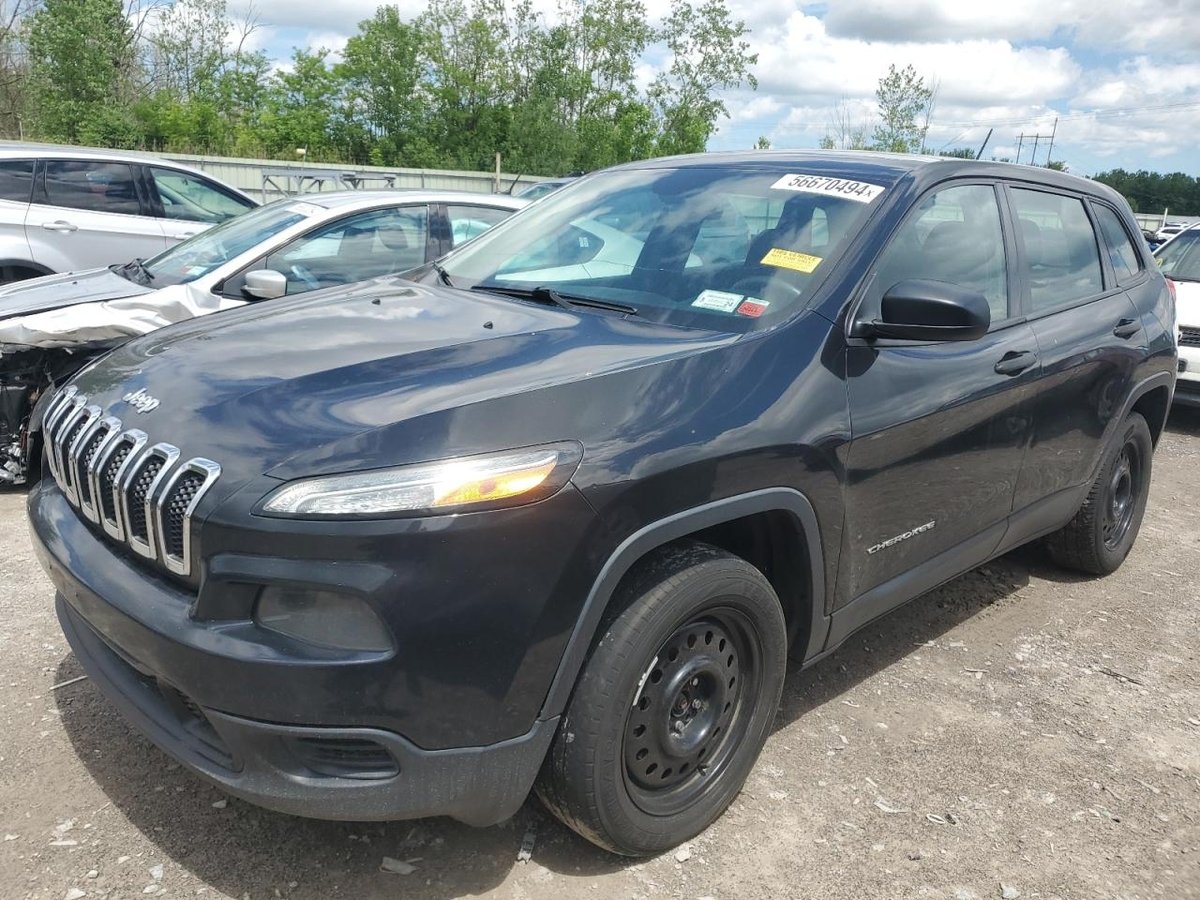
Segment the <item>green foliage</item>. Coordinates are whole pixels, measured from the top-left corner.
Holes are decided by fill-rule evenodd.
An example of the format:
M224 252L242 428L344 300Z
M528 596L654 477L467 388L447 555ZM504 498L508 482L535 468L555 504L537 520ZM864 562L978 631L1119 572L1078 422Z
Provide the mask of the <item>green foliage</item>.
M419 16L406 21L397 5L383 6L361 24L336 63L325 49L296 50L289 64L273 73L265 55L243 50L256 23L237 26L228 16L225 0L181 0L159 7L143 33L136 33L121 13L120 0L46 0L29 25L37 136L55 140L166 150L293 159L302 147L307 160L395 166L491 169L498 151L508 169L533 174L563 174L661 154L701 151L727 112L720 92L754 82L744 23L733 20L723 0L674 0L661 30L650 26L643 0L561 0L556 25L546 23L529 0L431 0ZM660 73L647 90L640 90L634 74L651 44L669 51Z
M971 160L976 159L976 149L968 147L960 147L947 150L941 150L938 155L943 157L954 158L958 158Z
M98 141L125 147L135 138L132 118L126 110L127 84L134 62L132 30L119 0L47 0L30 18L27 39L29 59L29 115L38 134L46 139L70 142Z
M911 64L899 71L892 63L887 74L880 80L876 92L880 120L873 133L873 149L884 151L904 153L914 153L922 150L928 126L928 115L934 95L933 87L926 86Z
M1156 173L1143 170L1132 172L1120 169L1094 174L1093 179L1110 186L1125 196L1134 210L1147 213L1160 213L1166 208L1173 214L1188 216L1200 215L1200 177L1194 177L1181 172L1166 174Z

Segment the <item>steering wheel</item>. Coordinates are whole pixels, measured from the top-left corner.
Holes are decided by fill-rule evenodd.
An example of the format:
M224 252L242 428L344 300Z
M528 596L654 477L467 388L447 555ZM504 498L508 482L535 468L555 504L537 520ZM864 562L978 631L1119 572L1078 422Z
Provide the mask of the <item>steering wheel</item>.
M290 265L290 270L296 277L306 284L312 289L319 289L321 285L318 279L304 266L297 264Z

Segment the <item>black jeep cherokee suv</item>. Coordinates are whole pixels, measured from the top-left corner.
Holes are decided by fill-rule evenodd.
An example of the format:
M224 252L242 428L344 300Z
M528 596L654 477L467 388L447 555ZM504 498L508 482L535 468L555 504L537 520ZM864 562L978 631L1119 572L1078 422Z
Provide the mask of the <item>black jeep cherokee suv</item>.
M324 818L383 819L445 814L480 826L510 817L532 788L562 820L596 843L622 854L655 853L701 831L737 795L773 724L788 654L811 665L871 619L1017 545L1043 536L1060 563L1095 575L1114 571L1134 544L1147 500L1153 449L1171 401L1176 360L1173 301L1124 201L1106 186L1036 168L870 154L786 152L665 159L619 167L576 181L407 281L383 280L185 323L132 342L82 372L42 410L50 474L29 495L29 514L65 632L85 670L130 720L166 752L235 795L281 811Z

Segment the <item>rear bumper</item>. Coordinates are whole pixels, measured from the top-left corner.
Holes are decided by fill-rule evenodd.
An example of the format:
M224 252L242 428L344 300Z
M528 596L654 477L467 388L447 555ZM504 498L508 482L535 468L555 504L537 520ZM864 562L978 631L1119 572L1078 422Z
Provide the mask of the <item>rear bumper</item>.
M527 795L554 734L558 719L537 722L528 734L490 746L423 751L398 735L377 729L311 728L265 723L204 709L103 638L60 593L56 598L57 613L68 642L85 671L123 716L172 758L235 796L283 813L327 819L367 821L447 815L471 825L486 826L505 820L517 811Z

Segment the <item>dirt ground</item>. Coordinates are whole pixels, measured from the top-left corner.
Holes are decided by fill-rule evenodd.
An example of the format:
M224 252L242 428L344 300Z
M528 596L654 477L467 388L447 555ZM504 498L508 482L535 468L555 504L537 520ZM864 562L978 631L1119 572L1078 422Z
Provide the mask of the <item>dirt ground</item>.
M859 633L842 651L806 672L791 672L775 731L742 795L715 825L683 849L639 863L604 854L559 825L531 801L506 825L478 831L445 819L368 825L307 821L263 811L223 795L181 769L124 724L81 673L55 623L50 587L31 554L20 496L0 493L0 897L69 900L86 897L371 898L725 898L1200 898L1200 414L1176 411L1157 451L1150 506L1138 544L1121 571L1101 581L1079 580L1053 568L1036 548L1024 548L923 597ZM384 856L412 863L407 876L379 871ZM518 863L518 849L532 829L537 834L531 861Z

